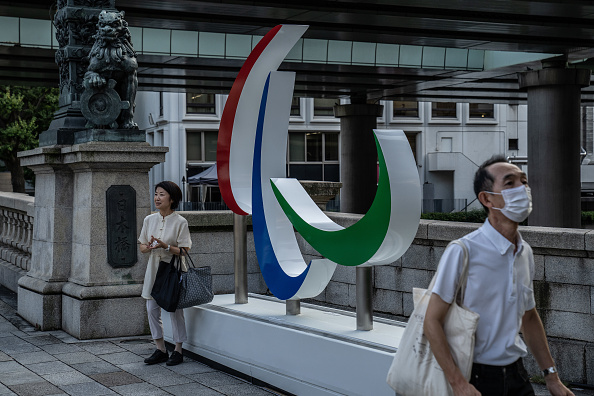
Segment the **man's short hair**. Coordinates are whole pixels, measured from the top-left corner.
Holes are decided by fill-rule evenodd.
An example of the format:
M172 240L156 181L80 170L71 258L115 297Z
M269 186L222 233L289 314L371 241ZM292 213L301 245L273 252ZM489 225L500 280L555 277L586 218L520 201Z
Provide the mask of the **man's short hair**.
M474 181L474 190L475 194L478 198L479 193L483 191L492 191L494 180L493 176L486 168L493 164L498 163L506 163L508 162L503 155L493 155L490 159L486 160L483 164L481 164L475 174ZM488 208L483 205L483 207L488 214L489 212Z

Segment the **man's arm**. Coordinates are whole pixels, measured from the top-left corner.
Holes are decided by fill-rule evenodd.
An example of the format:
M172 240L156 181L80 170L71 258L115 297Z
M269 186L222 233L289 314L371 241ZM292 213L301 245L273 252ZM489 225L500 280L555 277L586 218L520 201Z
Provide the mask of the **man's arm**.
M431 349L437 361L443 370L456 396L480 396L480 393L466 379L454 361L444 331L444 324L446 315L450 307L450 304L442 300L435 292L431 297L427 310L424 322L424 332L430 344Z
M554 361L551 355L542 322L535 308L525 312L522 321L522 330L526 344L533 355L541 370L554 366ZM545 378L547 388L552 395L557 396L570 396L574 395L571 391L562 384L557 373L550 373Z

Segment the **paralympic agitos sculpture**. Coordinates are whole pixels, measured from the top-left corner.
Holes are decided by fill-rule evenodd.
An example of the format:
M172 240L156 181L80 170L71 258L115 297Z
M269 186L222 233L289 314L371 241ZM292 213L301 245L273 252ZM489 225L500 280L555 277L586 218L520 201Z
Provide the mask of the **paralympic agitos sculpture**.
M233 85L223 113L218 137L217 160L219 183L224 200L231 210L240 215L252 214L254 238L258 260L263 276L271 292L281 300L313 297L322 292L330 280L337 264L349 266L389 264L401 257L411 244L417 231L421 208L420 182L410 146L403 132L391 130L375 130L380 172L377 193L370 210L353 226L344 228L330 220L310 198L297 180L286 178L286 150L291 103L296 73L276 71L282 61L308 27L297 25L278 25L262 38L245 62ZM305 263L298 246L293 227L325 258Z

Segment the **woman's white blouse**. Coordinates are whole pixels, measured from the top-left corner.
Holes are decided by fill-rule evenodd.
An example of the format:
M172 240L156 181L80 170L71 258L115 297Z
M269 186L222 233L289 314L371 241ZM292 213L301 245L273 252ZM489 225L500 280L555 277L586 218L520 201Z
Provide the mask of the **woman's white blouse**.
M144 219L143 226L138 241L142 244L148 245L152 235L170 246L185 247L191 249L192 244L187 220L176 212L164 217L158 212L148 216ZM142 297L146 299L152 299L151 292L153 286L160 261L170 262L173 255L162 248L151 250L145 275L142 293ZM183 269L186 270L185 265Z

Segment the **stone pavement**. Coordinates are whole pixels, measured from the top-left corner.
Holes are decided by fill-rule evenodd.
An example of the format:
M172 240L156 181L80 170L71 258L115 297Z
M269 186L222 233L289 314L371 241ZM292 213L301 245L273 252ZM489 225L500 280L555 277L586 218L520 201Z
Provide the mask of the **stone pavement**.
M203 396L237 395L262 396L284 395L279 392L255 385L186 357L183 364L171 367L161 364L148 366L142 361L155 350L150 337L134 337L86 341L80 341L61 331L38 331L16 314L16 295L0 285L0 396L36 396L55 395L90 396L113 395L136 396L184 395Z
M282 396L287 394L278 391L255 385L244 380L196 361L186 356L183 364L171 367L161 364L148 366L142 361L154 351L154 346L149 336L80 341L61 331L38 331L16 314L16 295L0 285L0 396L93 396L112 395L135 396L187 395L198 396ZM594 396L594 390L574 388L575 396ZM536 396L550 395L544 386L535 384Z

